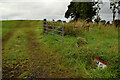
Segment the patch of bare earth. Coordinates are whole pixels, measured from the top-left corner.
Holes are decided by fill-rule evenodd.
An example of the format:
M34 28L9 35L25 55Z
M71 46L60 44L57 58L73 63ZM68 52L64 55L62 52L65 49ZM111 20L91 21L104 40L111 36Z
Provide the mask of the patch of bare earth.
M57 53L53 53L49 50L51 49L44 48L46 47L44 43L37 42L35 41L36 37L36 35L35 35L33 30L28 32L27 31L28 37L27 42L28 40L28 45L29 49L28 52L31 57L30 56L31 64L31 69L30 73L31 73L29 77L32 76L30 77L39 78L65 78L69 77L69 71L64 70L62 67L62 65L59 59L59 55Z
M2 58L3 56L2 61L2 78L21 78L19 76L25 72L28 72L29 70L29 65L30 65L29 61L30 63L29 59L19 61L17 64L12 64L10 63L6 60L4 59L7 58L3 55L6 55L10 52L12 48L15 48L11 46L12 47L8 46L7 44L8 42L12 37L13 35L14 37L14 33L15 35L17 31L22 29L18 28L22 26L19 24L22 24L21 21L17 21L19 22L15 25L17 26L15 27L10 30L9 31L3 38L2 41ZM17 59L13 60L13 61L17 61L15 60ZM10 47L9 49L6 48ZM12 44L15 45L17 44ZM22 76L25 77L27 76Z

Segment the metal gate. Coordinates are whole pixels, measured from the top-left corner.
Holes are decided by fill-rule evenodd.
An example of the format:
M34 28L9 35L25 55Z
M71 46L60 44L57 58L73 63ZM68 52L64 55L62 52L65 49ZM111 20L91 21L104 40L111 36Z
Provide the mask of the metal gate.
M50 34L53 35L53 37L58 36L61 37L61 39L55 39L62 42L63 43L64 40L64 22L62 21L62 26L57 26L55 25L56 22L54 20L51 22L52 24L48 24L48 21L45 19L43 20L43 33L46 33L47 35ZM58 28L60 28L60 30L58 30ZM59 34L55 33L58 32ZM60 34L62 34L60 35ZM57 28L57 29L56 28Z

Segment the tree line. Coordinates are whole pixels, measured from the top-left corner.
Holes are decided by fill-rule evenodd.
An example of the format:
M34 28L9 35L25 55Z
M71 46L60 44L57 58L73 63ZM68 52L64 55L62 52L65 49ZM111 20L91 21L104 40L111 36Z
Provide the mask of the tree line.
M76 21L79 19L89 19L91 22L94 18L94 21L98 23L101 19L100 18L99 11L101 10L100 5L104 3L100 0L95 1L91 2L74 2L74 0L72 0L70 3L70 5L68 5L68 9L65 13L65 18L70 18ZM120 1L111 0L110 3L110 9L112 10L113 16L113 22L115 22L115 19L116 13L120 14ZM96 19L95 17L96 15ZM116 12L117 11L119 12Z

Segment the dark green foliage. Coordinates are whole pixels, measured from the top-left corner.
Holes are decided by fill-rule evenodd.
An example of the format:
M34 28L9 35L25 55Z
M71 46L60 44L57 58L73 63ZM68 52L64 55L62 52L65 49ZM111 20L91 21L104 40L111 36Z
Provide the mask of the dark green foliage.
M104 20L100 21L103 23L101 24L106 24L106 21Z
M118 14L120 14L120 1L111 1L110 4L110 9L112 10L113 16L113 24L115 22L116 12L116 10L118 10Z
M120 6L120 1L118 3L120 8ZM118 11L119 15L120 13L120 9Z
M96 9L93 8L93 2L71 2L69 6L68 5L68 9L65 14L65 17L68 18L70 17L74 19L74 20L78 20L80 18L81 19L85 19L89 17L92 21L92 17L96 14ZM89 15L88 16L88 14L89 14Z

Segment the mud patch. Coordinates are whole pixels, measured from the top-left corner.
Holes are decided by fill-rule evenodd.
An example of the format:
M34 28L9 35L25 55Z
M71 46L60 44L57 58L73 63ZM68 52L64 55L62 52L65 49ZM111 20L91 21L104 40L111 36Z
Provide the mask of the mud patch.
M3 71L3 76L1 77L6 78L22 78L18 76L22 75L25 71L26 72L29 71L29 67L30 65L29 60L25 60L23 61L18 62L20 63L14 64L10 64L6 62L3 62L2 69L3 67L2 71L3 69L2 73ZM28 75L28 74L24 76L21 77L24 78Z

